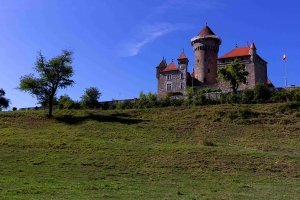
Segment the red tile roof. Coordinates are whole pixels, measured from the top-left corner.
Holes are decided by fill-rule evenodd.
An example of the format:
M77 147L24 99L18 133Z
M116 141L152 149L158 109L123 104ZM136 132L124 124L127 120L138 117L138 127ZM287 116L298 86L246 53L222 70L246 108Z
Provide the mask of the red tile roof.
M238 47L227 53L218 59L232 58L241 57L247 56L250 56L249 53L250 48L247 46L243 46L245 47Z
M182 52L177 60L182 60L187 59L186 54L183 52Z
M166 72L179 70L178 69L178 68L174 62L173 63L173 59L172 62L162 71Z
M215 35L215 33L206 25L201 31L198 35L198 36L203 37L210 35Z
M159 69L167 67L167 64L165 59L163 58L159 65L158 64L158 68L161 68Z

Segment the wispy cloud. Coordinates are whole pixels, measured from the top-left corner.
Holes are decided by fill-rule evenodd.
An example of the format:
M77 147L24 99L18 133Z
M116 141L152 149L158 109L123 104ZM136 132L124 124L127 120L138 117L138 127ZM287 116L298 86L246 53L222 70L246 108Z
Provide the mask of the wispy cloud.
M138 54L144 46L169 33L177 30L176 26L174 26L168 23L159 23L152 25L145 28L142 32L137 35L135 40L130 43L125 45L125 49L124 49L122 54L125 56L134 56Z
M195 28L194 25L188 22L185 23L181 20L179 20L181 24L167 23L155 23L149 26L145 26L138 31L137 31L136 35L132 35L133 39L125 44L122 44L122 47L120 48L120 52L122 56L134 56L138 55L143 48L148 44L153 42L159 38L163 36L172 32L181 30L182 31ZM223 4L218 0L164 0L160 5L153 9L153 11L149 17L151 21L155 20L159 20L163 18L166 20L166 18L161 15L167 15L169 20L174 18L184 12L191 9L191 8L195 9L200 12L204 12L213 9L222 8Z

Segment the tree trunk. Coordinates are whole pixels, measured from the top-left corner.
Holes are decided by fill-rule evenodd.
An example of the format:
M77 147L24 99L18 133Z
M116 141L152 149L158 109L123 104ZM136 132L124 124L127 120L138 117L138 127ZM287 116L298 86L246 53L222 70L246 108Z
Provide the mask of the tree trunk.
M50 96L49 101L49 111L48 109L49 113L48 111L48 117L52 117L53 105L53 96Z

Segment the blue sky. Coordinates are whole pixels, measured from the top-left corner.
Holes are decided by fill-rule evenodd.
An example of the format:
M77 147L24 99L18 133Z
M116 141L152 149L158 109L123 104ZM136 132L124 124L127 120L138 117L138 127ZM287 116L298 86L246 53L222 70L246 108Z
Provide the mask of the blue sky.
M85 89L92 86L98 87L102 93L101 100L121 99L138 97L140 91L149 92L156 92L155 68L164 55L169 63L172 58L177 59L183 48L190 60L189 68L191 72L193 64L193 57L190 39L196 35L202 29L206 22L216 34L222 38L219 56L233 49L236 43L241 46L254 41L258 50L258 54L268 62L268 71L269 77L276 86L284 86L284 69L282 61L282 54L287 52L288 84L300 85L300 80L298 76L300 72L299 48L300 40L300 2L292 0L281 1L241 0L155 0L147 1L131 0L0 0L0 85L7 93L6 97L11 100L11 107L27 107L36 105L36 99L29 94L17 90L21 75L32 73L38 51L42 51L45 56L50 58L60 53L62 49L69 49L74 51L74 79L76 83L73 87L64 90L60 90L58 95L67 94L75 100L79 100Z

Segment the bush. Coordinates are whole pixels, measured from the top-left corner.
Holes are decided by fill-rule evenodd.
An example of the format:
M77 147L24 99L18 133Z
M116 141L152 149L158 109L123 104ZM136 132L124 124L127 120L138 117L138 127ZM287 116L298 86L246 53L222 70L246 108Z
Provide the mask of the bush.
M182 106L184 101L182 100L184 99L174 99L170 100L170 105L176 107Z
M74 101L67 95L63 95L59 97L58 102L59 109L72 109L76 107L75 102L76 101Z
M234 104L241 103L241 95L237 93L238 94L232 93L225 93L221 95L221 103L226 104L226 103L229 104Z
M245 104L249 104L256 103L255 100L254 95L255 97L254 91L252 90L246 90L242 92L241 95L241 103Z
M205 95L209 90L210 88L199 89L197 88L189 88L187 93L187 97L185 101L185 105L189 105L198 106L205 105L209 104L209 100Z
M271 102L287 102L288 100L288 91L284 89L279 89L281 90L275 90L272 92L271 99L270 97Z
M135 103L135 106L133 107L140 108L146 108L159 107L159 103L157 99L157 95L150 92L147 95L142 92L141 91L139 98Z
M123 101L118 101L116 104L116 109L132 109L134 106L134 102L127 100Z
M163 97L163 98L159 100L159 106L162 107L167 107L171 105L171 101L169 96L167 96Z
M94 87L89 87L88 89L87 87L84 93L81 97L81 103L83 107L88 108L98 108L100 107L99 100L101 93L98 88Z
M266 85L261 84L257 84L254 88L254 101L258 103L265 103L269 102L270 98L271 98L271 94L270 89L265 86Z
M289 100L292 101L300 101L300 88L296 88L298 89L294 89L290 90L288 97L289 95Z

